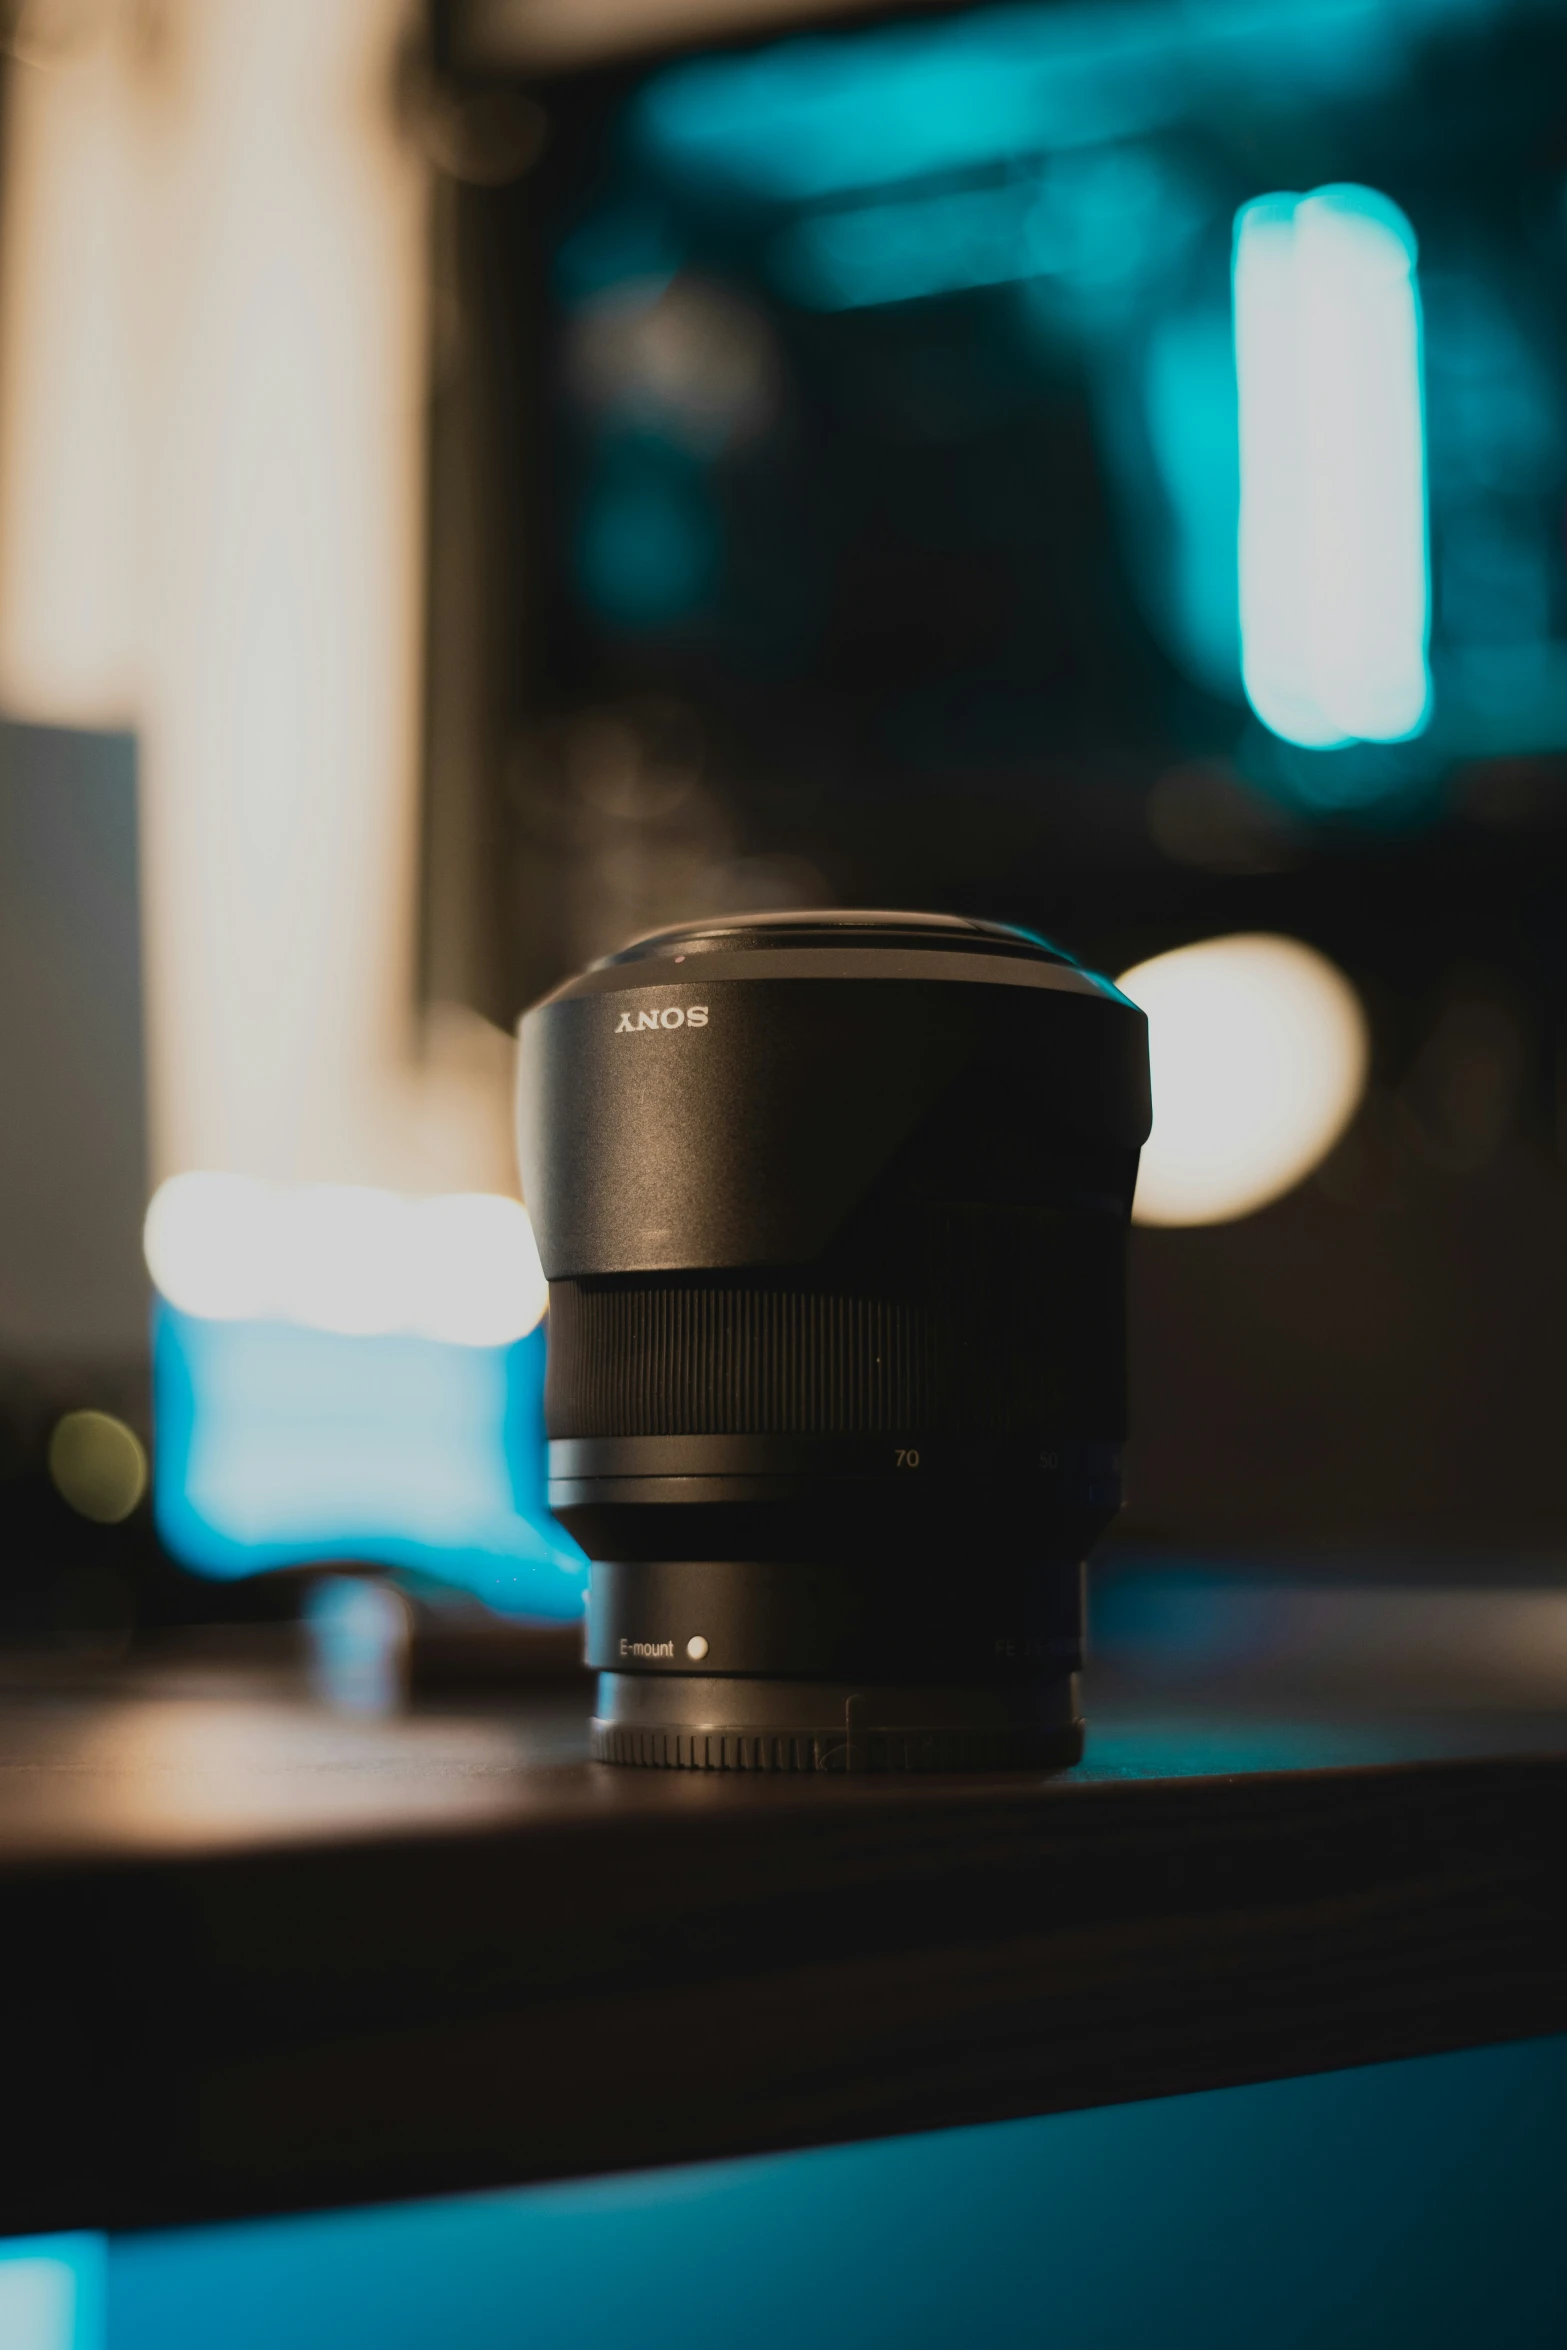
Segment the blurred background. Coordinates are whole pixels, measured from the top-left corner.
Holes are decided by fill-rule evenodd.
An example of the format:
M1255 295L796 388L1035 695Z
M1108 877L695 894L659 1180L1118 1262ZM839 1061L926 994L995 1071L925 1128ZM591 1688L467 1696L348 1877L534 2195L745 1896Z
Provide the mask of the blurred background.
M111 1655L143 1629L312 1609L320 1643L578 1620L583 1562L542 1507L540 1279L509 1140L512 1023L527 1001L633 932L699 913L829 903L937 908L1028 923L1125 982L1151 1017L1156 1107L1132 1255L1133 1438L1122 1554L1181 1562L1278 1561L1292 1576L1548 1585L1559 1578L1567 1262L1567 14L1550 0L1042 0L961 9L799 8L769 0L23 0L6 11L0 225L0 1625L11 1642Z

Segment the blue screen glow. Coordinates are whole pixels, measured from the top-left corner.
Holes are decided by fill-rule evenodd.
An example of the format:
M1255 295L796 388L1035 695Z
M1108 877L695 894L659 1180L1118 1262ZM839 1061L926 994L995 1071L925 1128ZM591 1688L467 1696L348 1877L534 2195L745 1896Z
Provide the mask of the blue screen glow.
M5 2350L106 2350L104 2292L107 2245L103 2236L86 2232L0 2241L0 2345Z
M411 1336L347 1336L280 1322L207 1320L158 1304L153 1336L157 1444L153 1497L160 1534L181 1563L213 1576L240 1576L268 1568L347 1560L416 1571L464 1587L500 1610L541 1619L572 1620L581 1614L585 1567L580 1553L546 1511L542 1401L545 1338L542 1326L507 1347L464 1346Z

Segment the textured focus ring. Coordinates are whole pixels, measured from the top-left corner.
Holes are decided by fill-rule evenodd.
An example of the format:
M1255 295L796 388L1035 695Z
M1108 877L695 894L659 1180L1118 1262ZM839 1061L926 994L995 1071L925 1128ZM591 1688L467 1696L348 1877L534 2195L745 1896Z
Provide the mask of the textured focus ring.
M1080 1433L1098 1438L1120 1434L1124 1392L1121 1228L1106 1215L947 1202L914 1220L897 1281L888 1268L879 1282L835 1280L818 1268L799 1273L600 1277L552 1282L546 1420L551 1439L748 1434L842 1435Z
M551 1285L548 1418L551 1436L728 1434L753 1431L881 1433L930 1424L938 1388L937 1338L932 1313L913 1302L762 1286L661 1282L565 1282Z

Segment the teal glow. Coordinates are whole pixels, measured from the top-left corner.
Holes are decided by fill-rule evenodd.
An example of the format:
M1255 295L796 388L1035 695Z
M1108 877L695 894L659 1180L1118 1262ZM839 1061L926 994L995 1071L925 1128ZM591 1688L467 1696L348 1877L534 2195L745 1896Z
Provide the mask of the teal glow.
M670 282L679 266L679 255L664 222L646 207L626 207L589 218L564 241L555 257L554 274L557 291L568 305L577 305L624 285L646 285L651 291Z
M1209 691L1232 699L1240 696L1240 644L1236 549L1239 518L1239 453L1235 369L1229 323L1218 310L1176 314L1163 321L1150 335L1143 368L1143 396L1150 446L1169 515L1164 603L1167 630L1181 664Z
M580 1615L586 1570L579 1550L547 1514L544 1491L543 1328L507 1347L469 1347L403 1336L348 1337L280 1323L208 1321L185 1315L159 1302L154 1324L154 1506L160 1534L175 1558L200 1573L233 1578L272 1568L346 1559L403 1568L467 1588L496 1608L531 1617L571 1621Z
M651 629L677 620L703 604L716 577L720 553L719 534L702 468L688 453L654 433L613 437L598 451L577 527L575 566L582 592L607 620L629 630Z
M861 2144L515 2192L120 2238L110 2245L108 2350L628 2350L874 2350L986 2344L1001 2350L1323 2350L1558 2350L1567 2336L1567 2266L1559 2252L1567 2160L1567 2039L1555 2038L1244 2087Z
M1557 385L1555 356L1538 311L1526 306L1516 285L1446 268L1424 286L1429 332L1426 354L1429 462L1433 490L1450 503L1504 510L1506 501L1552 495L1562 485L1567 455L1567 423Z
M104 2292L107 2240L100 2234L81 2232L0 2240L0 2343L4 2350L106 2350Z
M1545 323L1511 285L1452 270L1436 276L1427 291L1427 419L1433 509L1439 520L1436 591L1440 622L1439 712L1436 730L1454 754L1546 750L1567 741L1567 650L1557 630L1562 558L1560 512L1567 479L1567 426Z
M804 213L779 235L773 249L773 273L786 293L808 306L834 310L889 304L1018 281L1053 280L1076 309L1092 311L1119 293L1133 294L1184 246L1202 216L1192 194L1150 151L1112 147L1058 158L1051 165L985 186L909 193L887 200Z
M1369 1767L1420 1758L1420 1737L1383 1722L1292 1722L1263 1718L1252 1724L1214 1721L1191 1711L1162 1718L1139 1715L1133 1726L1091 1717L1081 1777L1094 1780L1133 1780L1243 1775L1329 1768Z
M635 105L635 136L654 159L773 201L795 202L1133 137L1244 98L1363 92L1398 81L1412 38L1463 15L1495 13L1495 0L1123 0L1120 5L999 6L878 31L791 39L748 55L697 59L668 67L648 84Z
M1307 749L1407 740L1425 730L1432 706L1427 651L1430 612L1420 314L1414 232L1398 208L1374 190L1342 185L1304 197L1273 194L1242 207L1235 225L1233 288L1240 455L1239 584L1243 680L1251 706L1273 734Z
M1242 774L1259 789L1309 817L1363 820L1374 825L1399 829L1431 821L1441 805L1440 785L1445 762L1454 755L1456 737L1451 708L1440 722L1410 741L1389 743L1351 742L1327 749L1302 747L1254 722L1237 746L1236 760Z
M938 194L807 215L782 235L775 250L775 272L785 290L809 306L838 310L889 304L1014 280L1032 273L1029 224L1038 200L1037 185L1028 182Z

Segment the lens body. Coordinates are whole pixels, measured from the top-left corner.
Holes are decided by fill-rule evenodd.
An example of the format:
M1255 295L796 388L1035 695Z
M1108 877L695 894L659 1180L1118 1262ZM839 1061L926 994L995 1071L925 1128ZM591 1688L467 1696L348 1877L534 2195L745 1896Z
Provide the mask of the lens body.
M1124 1238L1149 1109L1145 1019L1114 990L1027 933L946 917L834 912L713 921L643 939L568 983L523 1018L519 1094L523 1181L550 1287L547 1417L551 1507L590 1555L588 1661L600 1671L594 1750L607 1761L741 1768L1005 1767L1076 1760L1084 1555L1117 1510L1124 1416Z

